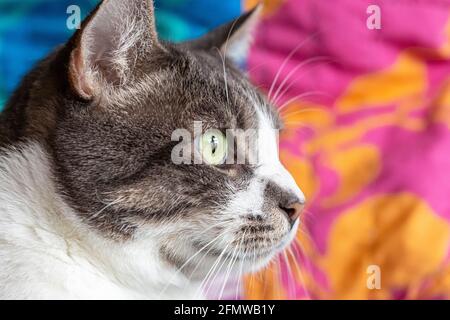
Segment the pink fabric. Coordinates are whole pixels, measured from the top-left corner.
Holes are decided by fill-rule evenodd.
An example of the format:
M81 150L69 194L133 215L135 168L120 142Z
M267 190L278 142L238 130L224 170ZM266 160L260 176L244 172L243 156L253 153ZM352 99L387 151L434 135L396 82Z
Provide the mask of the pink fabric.
M302 257L295 255L308 282L288 275L290 268L285 264L277 281L264 274L266 282L274 288L281 284L282 297L290 298L450 298L450 269L448 265L448 251L450 208L450 0L398 0L394 1L338 0L284 0L276 9L267 13L259 30L249 62L250 75L254 82L268 92L280 72L271 94L285 92L277 101L288 127L281 140L281 158L302 188L306 189L309 202L308 215L303 224L310 238L299 235L299 241L308 247ZM384 287L374 291L366 287L367 267L371 264L380 265ZM371 30L366 26L368 5L378 5L381 10L381 30ZM248 298L274 298L274 292L266 294L247 290ZM283 89L277 90L284 80Z

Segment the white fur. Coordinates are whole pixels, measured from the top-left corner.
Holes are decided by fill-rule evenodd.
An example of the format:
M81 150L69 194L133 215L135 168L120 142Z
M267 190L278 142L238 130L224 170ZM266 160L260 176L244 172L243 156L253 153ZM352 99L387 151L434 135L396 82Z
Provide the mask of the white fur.
M47 156L38 143L28 143L20 148L12 150L0 159L0 299L183 299L199 298L198 284L189 283L184 276L169 267L159 259L157 248L158 239L166 230L149 230L143 227L131 242L119 243L105 239L79 222L75 214L65 203L55 190L51 177ZM227 209L230 213L251 211L254 215L263 214L264 191L267 181L271 180L287 191L297 194L300 200L305 200L303 195L291 176L281 164L278 158L277 136L267 115L258 109L259 128L258 151L259 167L247 190L237 192L236 197L230 201ZM291 241L295 234L298 222L285 240L284 246Z
M257 114L259 122L258 139L258 155L259 167L256 173L256 177L263 177L275 183L283 189L296 195L302 203L305 201L305 197L290 173L285 168L281 163L279 159L278 131L273 128L271 119L261 110L257 109Z
M72 211L57 194L53 185L46 155L41 147L35 143L30 143L18 149L10 151L0 159L0 299L145 299L149 298L182 299L201 298L194 295L199 291L197 286L186 287L186 280L159 260L155 245L157 234L143 231L136 237L138 240L120 244L104 238L80 224Z
M301 203L305 203L305 197L290 173L285 168L281 163L279 159L278 138L278 131L273 128L271 118L257 106L256 112L259 123L257 141L255 150L258 167L252 180L247 188L237 192L235 197L229 202L227 211L232 212L237 212L242 211L250 213L254 215L263 215L262 209L264 202L264 194L266 185L270 181L274 183L284 190L297 196Z
M234 198L228 203L224 213L233 216L238 212L245 214L258 215L262 216L266 215L263 207L265 199L264 195L267 184L270 182L274 183L286 192L294 194L298 197L299 202L304 203L306 198L289 172L284 167L279 160L278 143L278 131L273 128L272 122L270 116L263 112L256 103L256 114L259 121L257 142L254 151L257 155L257 163L258 167L254 175L247 188L236 192ZM297 232L299 224L299 219L294 223L293 227L289 229L287 220L283 222L286 226L287 234L283 241L274 247L274 255L283 250L293 241ZM273 256L254 262L250 270L255 271L265 266ZM282 223L280 219L279 223Z

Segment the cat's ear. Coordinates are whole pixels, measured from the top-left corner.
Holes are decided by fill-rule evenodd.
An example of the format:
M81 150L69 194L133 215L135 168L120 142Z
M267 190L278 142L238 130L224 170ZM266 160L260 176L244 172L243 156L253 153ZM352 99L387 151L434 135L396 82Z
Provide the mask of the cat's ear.
M261 3L256 6L256 7L242 15L233 21L221 26L198 39L188 42L187 45L191 48L201 50L219 50L219 51L223 57L225 56L238 63L246 58L248 52L252 41L256 25L258 24L263 7Z
M153 50L159 46L155 25L153 0L103 0L83 23L81 27L69 42L69 46L71 50L69 66L69 80L72 87L81 98L88 99L93 98L103 86L112 86L126 84L133 76L136 69Z

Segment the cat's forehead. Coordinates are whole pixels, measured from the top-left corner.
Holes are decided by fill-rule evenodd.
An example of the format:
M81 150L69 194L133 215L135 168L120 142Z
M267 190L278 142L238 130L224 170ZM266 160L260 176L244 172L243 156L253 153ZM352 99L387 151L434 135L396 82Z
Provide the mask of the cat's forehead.
M104 109L119 121L127 123L129 127L140 127L155 128L158 132L164 129L166 137L174 130L181 128L192 129L195 121L202 121L205 127L220 129L235 128L244 129L255 128L259 126L257 111L263 111L272 121L272 126L278 129L280 125L277 114L265 98L245 77L241 72L213 52L209 53L173 49L156 61L149 62L140 82L132 89L124 90L119 96L118 101L104 101Z
M130 109L136 112L127 112L125 115L145 119L150 117L152 122L164 123L170 128L191 127L194 121L203 121L205 126L219 128L236 128L245 129L258 127L258 110L268 115L274 128L280 128L279 116L260 92L252 86L242 73L235 68L220 56L210 53L181 50L172 48L169 55L159 61L157 66L150 70L143 83L137 89L132 91L123 99Z

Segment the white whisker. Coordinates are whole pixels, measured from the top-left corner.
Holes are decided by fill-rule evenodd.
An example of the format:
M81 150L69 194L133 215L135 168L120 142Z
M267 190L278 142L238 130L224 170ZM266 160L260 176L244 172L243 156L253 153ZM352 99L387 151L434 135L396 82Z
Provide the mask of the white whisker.
M221 233L218 235L200 249L186 261L185 262L182 266L177 269L175 273L170 279L167 283L166 285L161 291L159 295L160 296L165 292L177 275L179 275L186 266L197 256L205 249L209 246L213 244L215 242L221 237L223 237L223 233ZM212 228L219 226L224 225L222 222L211 226L202 232L202 234L211 229ZM212 247L206 252L207 255L212 248ZM199 261L196 266L195 271L200 263ZM188 281L191 279L193 272L192 272L190 277L189 277ZM203 261L204 257L202 257Z
M226 57L223 56L220 50L221 49L216 48L220 57L222 61L223 67L223 72L224 78L225 88L227 103L229 103L229 99L228 84L228 79L226 69Z
M318 34L313 34L305 39L296 46L283 61L275 76L274 80L273 80L269 90L268 95L269 99L271 99L271 95L277 82L279 77L285 66L296 52L306 43L315 37Z
M305 292L308 299L311 299L307 286L306 282L303 276L303 274L301 270L300 266L296 265L298 273L300 277L300 279L302 283L304 291ZM296 257L292 250L291 252L290 250L291 255L293 255L295 261L296 261ZM299 249L294 246L290 248L293 248L297 250L297 249ZM298 243L301 247L301 244L297 242L293 242L296 243ZM299 257L301 256L300 254Z
M294 102L300 99L308 96L317 95L323 95L323 92L317 91L313 91L311 92L307 92L296 96L290 99L278 108L279 112L280 112L285 108Z
M111 202L105 206L103 208L92 215L92 218L96 218L107 209L110 207L123 201L125 199L119 198L114 201Z
M232 242L228 243L222 251L221 253L212 266L206 275L204 279L201 283L199 287L199 290L202 290L204 285L205 285L217 267L226 251L231 243ZM207 292L204 294L207 295Z
M238 256L239 255L235 253L242 248L241 247L245 238L245 234L247 230L246 229L241 237L241 239L233 252L233 255L230 262L225 279L220 292L219 299L220 300L221 300L224 290L229 278L231 271L234 266L234 265L237 260Z
M298 70L302 67L304 67L308 65L309 64L320 61L324 61L327 59L324 57L314 57L301 62L297 66L293 68L283 80L279 86L272 99L271 99L276 106L276 104L279 97L278 95L283 88L286 83L295 73Z

